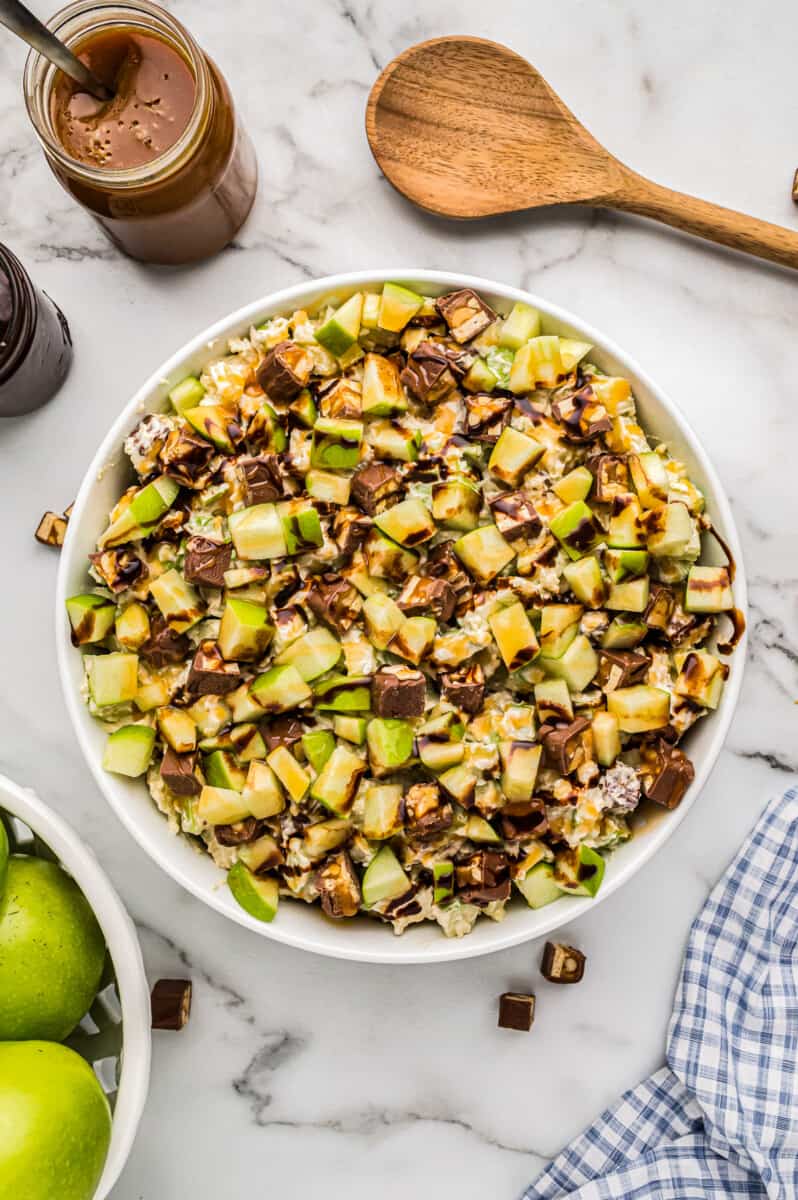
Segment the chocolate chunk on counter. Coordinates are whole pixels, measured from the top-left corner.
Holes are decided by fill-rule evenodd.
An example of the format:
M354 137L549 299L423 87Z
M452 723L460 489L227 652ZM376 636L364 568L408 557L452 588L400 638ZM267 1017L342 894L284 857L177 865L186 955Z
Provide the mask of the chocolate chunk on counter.
M449 359L444 351L431 342L422 342L408 358L407 364L401 374L401 382L416 399L423 403L434 405L448 396L457 387L457 380Z
M187 980L161 979L154 986L151 993L151 1022L153 1030L179 1031L184 1028L190 1017L192 994L192 982Z
M496 314L472 289L466 288L448 294L439 298L435 302L436 308L446 323L452 337L461 344L471 340L485 330L496 318Z
M375 715L385 718L410 719L424 715L426 692L426 682L423 672L400 667L392 669L381 669L373 676L371 686L372 708Z
M562 775L566 775L575 770L589 757L588 748L585 743L585 736L590 728L590 721L582 716L567 724L558 726L543 735L542 739L547 759L552 766Z
M243 456L238 459L238 465L244 484L247 506L253 506L257 504L273 502L284 495L285 489L277 455L266 454L259 456Z
M155 668L182 663L189 654L191 644L185 634L177 633L170 628L163 617L159 614L151 617L150 635L146 642L138 649L139 656Z
M350 629L358 617L362 608L362 600L356 588L340 575L329 572L318 577L314 577L307 595L307 605L318 619L339 632L345 632Z
M632 651L617 651L600 649L598 653L599 665L596 681L601 688L608 690L644 682L651 660L649 654Z
M546 942L540 968L544 977L551 982L562 984L571 984L579 982L583 978L586 956L576 948L563 944Z
M455 591L445 579L423 576L413 576L405 584L397 600L398 605L407 615L432 615L441 623L448 623L454 614L456 599Z
M160 767L160 776L166 786L177 795L184 796L192 796L200 793L202 786L201 782L196 772L198 756L196 751L180 754L170 747L166 747Z
M384 463L374 461L359 468L351 478L351 496L353 501L370 516L375 515L384 503L398 499L402 489L401 476L397 470Z
M499 531L506 540L511 541L521 538L529 538L538 534L542 528L542 522L532 504L522 492L500 493L488 501L496 525Z
M219 543L196 535L190 537L186 545L186 552L184 564L184 575L187 581L219 588L225 587L224 572L229 569L232 557L232 543Z
M224 660L214 640L204 640L197 649L189 671L186 688L189 693L196 696L207 694L222 695L236 689L241 682L240 670L237 663Z
M331 856L315 874L315 883L319 891L321 906L326 915L335 919L354 917L359 910L361 901L361 891L359 879L347 851L343 850Z
M535 1006L535 994L509 993L501 994L499 1001L498 1027L508 1029L527 1032L531 1029L534 1020Z
M290 747L299 741L305 731L302 722L292 716L284 715L262 723L260 728L268 753L280 746Z
M661 739L652 745L644 747L642 754L641 773L644 793L647 798L668 809L673 809L678 806L694 778L695 773L692 763L681 750Z
M62 547L65 538L67 526L67 519L51 511L47 511L43 515L38 525L34 536L41 544L54 547Z
M289 340L285 340L268 351L257 371L257 381L272 401L280 403L292 401L306 384L311 374L313 363L312 358L306 349Z
M480 664L474 663L461 670L442 674L441 679L442 693L445 699L470 715L478 714L483 707L485 695L485 678L483 669Z

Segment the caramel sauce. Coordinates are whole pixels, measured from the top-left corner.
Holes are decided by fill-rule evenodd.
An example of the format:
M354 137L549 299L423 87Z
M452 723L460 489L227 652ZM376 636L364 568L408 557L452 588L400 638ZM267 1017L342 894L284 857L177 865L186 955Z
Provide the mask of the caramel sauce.
M89 94L77 83L59 71L51 96L52 121L57 137L68 154L77 161L95 167L119 170L135 168L153 161L168 150L177 142L189 123L196 101L197 84L189 64L175 48L159 37L130 28L121 27L98 32L77 46L76 52L81 61L115 93L112 101L102 101Z

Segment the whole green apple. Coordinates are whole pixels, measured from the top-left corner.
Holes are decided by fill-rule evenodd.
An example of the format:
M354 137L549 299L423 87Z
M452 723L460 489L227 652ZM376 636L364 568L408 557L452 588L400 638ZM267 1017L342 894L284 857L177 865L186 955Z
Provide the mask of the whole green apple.
M100 983L105 959L105 944L98 922L76 882L58 865L43 859L14 854L9 858L5 891L0 902L0 1040L48 1039L62 1041L89 1009Z
M102 1172L110 1142L111 1120L108 1102L90 1066L71 1049L51 1042L29 1041L0 1043L0 1196L23 1200L91 1200Z

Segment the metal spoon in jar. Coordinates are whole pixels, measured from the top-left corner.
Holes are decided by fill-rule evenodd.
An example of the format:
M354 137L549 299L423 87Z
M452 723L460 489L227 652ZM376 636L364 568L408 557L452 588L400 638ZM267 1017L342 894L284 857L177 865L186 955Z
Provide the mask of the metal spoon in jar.
M0 24L4 25L98 99L106 101L113 99L113 94L61 41L56 38L20 0L0 0Z

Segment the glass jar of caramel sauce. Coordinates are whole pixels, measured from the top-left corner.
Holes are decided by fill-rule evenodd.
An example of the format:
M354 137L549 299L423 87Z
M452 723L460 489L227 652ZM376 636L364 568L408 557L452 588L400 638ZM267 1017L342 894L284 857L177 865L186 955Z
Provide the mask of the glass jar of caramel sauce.
M179 264L201 259L218 252L234 238L250 211L257 188L257 165L251 142L238 122L227 82L183 26L166 11L146 0L120 4L111 0L78 0L53 16L47 25L113 92L111 101L100 101L33 51L27 59L24 79L25 103L50 167L65 189L97 219L114 242L129 256L148 263Z

